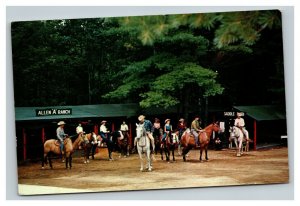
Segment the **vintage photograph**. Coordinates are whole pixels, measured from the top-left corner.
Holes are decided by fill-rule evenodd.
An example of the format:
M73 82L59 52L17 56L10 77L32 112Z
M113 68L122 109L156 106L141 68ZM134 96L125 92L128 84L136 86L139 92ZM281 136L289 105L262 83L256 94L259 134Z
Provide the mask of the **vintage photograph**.
M207 13L191 13L139 16L75 19L62 19L12 22L11 27L16 133L16 145L19 195L35 195L164 189L289 183L289 175L284 70L281 11L277 10L256 10L250 11Z

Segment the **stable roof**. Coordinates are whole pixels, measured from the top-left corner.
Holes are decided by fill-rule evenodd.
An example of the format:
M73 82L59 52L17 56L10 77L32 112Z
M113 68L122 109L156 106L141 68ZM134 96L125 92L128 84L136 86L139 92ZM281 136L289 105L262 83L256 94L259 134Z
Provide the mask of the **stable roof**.
M137 115L138 110L139 108L138 104L100 104L96 105L89 105L67 106L60 106L38 107L15 107L15 121L36 120L43 120L60 119L83 118L89 118L112 117L129 117ZM42 110L43 109L50 109L48 108L55 109L72 109L72 114L68 115L62 115L36 116L36 109Z
M239 111L245 112L247 115L258 121L273 120L285 120L286 118L286 113L285 106L283 105L256 105L254 106L234 106L233 108Z

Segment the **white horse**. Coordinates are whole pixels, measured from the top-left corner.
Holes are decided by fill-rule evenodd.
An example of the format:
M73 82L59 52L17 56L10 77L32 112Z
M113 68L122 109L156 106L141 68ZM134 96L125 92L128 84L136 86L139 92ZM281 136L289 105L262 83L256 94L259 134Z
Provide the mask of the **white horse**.
M229 141L232 142L234 140L236 146L236 150L237 152L236 156L239 157L243 154L243 142L246 141L246 151L249 151L249 142L244 138L245 136L241 129L235 126L231 127L230 128L230 136Z
M152 169L151 163L150 146L150 141L148 137L147 136L146 131L144 127L144 124L136 124L137 128L136 129L137 138L136 136L137 142L137 148L140 159L141 166L140 171L143 171L143 153L146 153L147 159L147 167L145 167L149 170L147 171L151 171Z

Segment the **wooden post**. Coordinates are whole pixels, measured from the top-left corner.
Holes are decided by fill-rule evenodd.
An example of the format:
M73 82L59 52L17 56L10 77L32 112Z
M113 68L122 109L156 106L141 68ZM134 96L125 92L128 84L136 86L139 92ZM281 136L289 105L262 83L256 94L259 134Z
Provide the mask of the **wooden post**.
M22 128L23 143L23 160L25 161L27 158L26 153L27 155L26 146L26 135L25 130L26 129Z
M43 126L41 133L42 144L44 144L45 140L45 130Z
M96 123L94 126L94 132L97 136L98 134L98 125Z
M111 127L112 131L111 132L115 131L115 127L114 122L112 122L112 126Z
M132 149L133 144L132 146L132 144L133 140L132 142L132 126L130 121L129 124L129 129L128 127L129 131L129 144Z
M254 151L256 151L257 135L257 124L255 119L254 121Z

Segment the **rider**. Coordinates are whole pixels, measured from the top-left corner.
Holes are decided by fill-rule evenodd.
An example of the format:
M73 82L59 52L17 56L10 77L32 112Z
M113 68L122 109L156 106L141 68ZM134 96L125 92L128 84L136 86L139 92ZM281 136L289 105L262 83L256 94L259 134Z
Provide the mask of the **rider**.
M59 126L56 130L57 137L60 143L60 149L62 154L64 154L64 140L66 136L66 134L64 132L64 125L67 124L63 121L59 121L57 125Z
M162 138L162 142L163 142L166 140L167 135L170 135L170 133L172 130L172 125L170 125L170 119L166 119L165 122L164 130L164 134ZM164 143L162 143L161 147L163 144Z
M199 116L196 116L194 120L192 121L191 126L191 131L195 138L195 142L197 146L199 143L198 139L199 133L199 132L203 132L204 130L203 131L201 127L200 126L201 122Z
M130 136L128 134L129 128L128 130L128 126L124 120L123 123L121 125L120 130L125 138L126 135L126 137Z
M139 124L144 124L144 127L146 131L147 137L150 139L153 149L154 152L155 146L154 139L151 133L152 125L152 123L148 120L146 120L144 115L140 115L138 118L139 122ZM137 142L137 141L136 137L134 141L134 146L136 146Z
M107 130L106 123L108 121L104 120L101 122L100 131L100 135L102 138L104 142L108 142L107 141L109 137L108 138L109 131Z
M88 138L87 140L85 136L82 136L86 133L83 131L83 128L80 122L76 128L76 132L79 137L80 135L82 139L83 138L85 144L88 144L89 143Z
M245 127L245 122L243 118L242 117L241 118L242 114L243 113L237 112L237 118L235 119L234 126L235 126L242 130L243 133L246 137L247 142L249 139L249 134Z
M160 128L161 130L160 120L157 118L155 118L155 119L152 130L153 134L153 136L158 137L160 136Z
M80 122L76 128L76 132L79 136L79 134L83 134L83 128Z
M180 141L183 134L187 127L186 126L185 120L182 118L180 118L179 121L177 128L177 130L179 133L179 141Z

